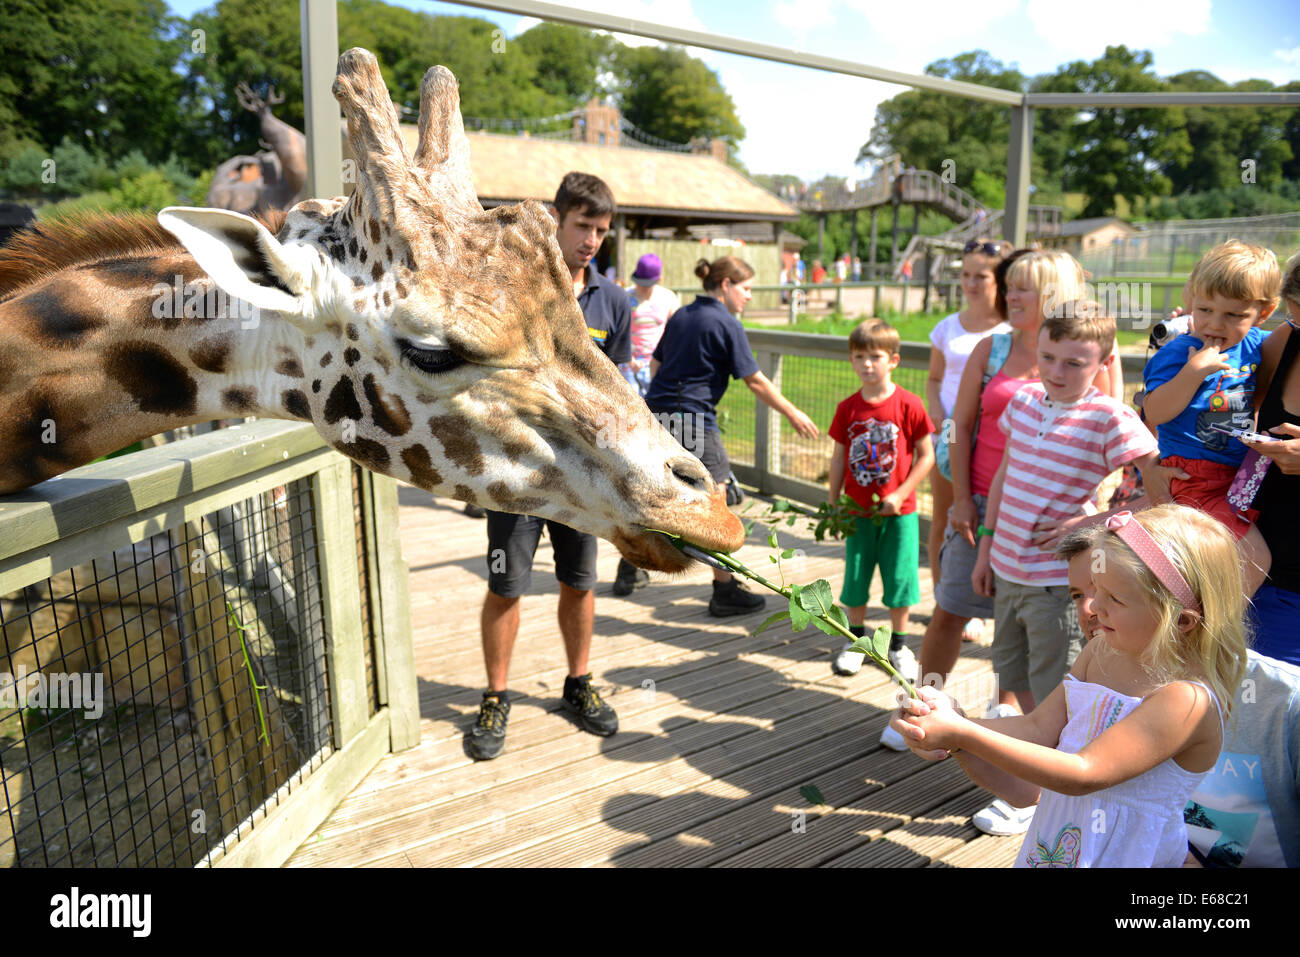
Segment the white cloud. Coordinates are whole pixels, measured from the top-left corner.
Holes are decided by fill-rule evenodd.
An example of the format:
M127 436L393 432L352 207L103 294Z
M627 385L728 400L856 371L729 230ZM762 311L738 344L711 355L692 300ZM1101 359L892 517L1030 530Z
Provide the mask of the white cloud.
M1273 51L1274 57L1288 63L1295 65L1300 65L1300 46L1287 50L1277 50Z
M1210 27L1211 0L1144 0L1140 4L1129 0L1090 0L1085 9L1074 3L1063 3L1058 0L1027 0L1026 13L1038 36L1056 50L1073 59L1092 59L1103 54L1106 46L1123 44L1135 49L1155 49L1167 46L1179 36L1188 37L1205 35Z

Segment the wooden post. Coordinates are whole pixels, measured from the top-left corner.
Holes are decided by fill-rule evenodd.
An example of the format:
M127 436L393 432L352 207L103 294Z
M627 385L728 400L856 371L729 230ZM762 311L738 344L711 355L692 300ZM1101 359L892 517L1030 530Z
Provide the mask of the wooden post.
M409 568L401 553L398 523L398 487L396 481L385 476L373 475L374 537L366 546L377 551L381 603L379 617L382 627L382 654L377 655L376 666L383 661L386 680L381 702L389 707L391 744L393 752L417 745L420 737L419 720L418 683L412 643L412 629L409 594Z
M362 731L368 720L367 709L362 623L357 597L360 591L355 549L350 462L341 460L311 476L322 572L330 697L333 708L335 747L340 749Z
M923 299L923 312L929 312L932 288L932 276L933 254L932 248L927 244L924 267L925 271L925 281Z
M879 206L871 208L869 252L869 270L866 274L866 278L872 279L877 278L876 265L878 238L878 216ZM873 305L873 313L875 312Z
M619 212L615 218L615 248L614 259L617 279L630 279L632 270L627 267L626 258L627 218L625 213Z
M889 269L889 277L892 279L894 275L898 256L897 240L898 232L900 203L895 201L893 205L893 211L890 244L891 242Z
M772 489L772 476L780 471L780 430L781 416L756 398L755 403L755 445L754 460L758 475L759 492L770 495ZM782 354L778 352L759 350L756 357L760 368L779 390L782 372Z

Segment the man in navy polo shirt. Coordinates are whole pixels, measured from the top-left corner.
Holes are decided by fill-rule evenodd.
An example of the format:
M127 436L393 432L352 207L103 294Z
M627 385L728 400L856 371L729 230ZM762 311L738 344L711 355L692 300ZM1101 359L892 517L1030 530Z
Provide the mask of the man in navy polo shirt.
M507 686L509 665L520 622L519 601L530 585L533 557L545 523L551 538L560 593L558 615L568 663L563 699L564 708L574 714L584 730L604 737L617 732L617 714L591 687L588 659L594 623L594 588L596 581L597 538L556 522L489 510L487 514L489 581L481 618L482 640L489 688L483 695L479 716L467 742L471 755L480 761L497 757L503 748L509 709ZM631 361L630 306L626 292L600 274L592 263L608 232L617 206L608 185L595 176L574 171L566 175L556 194L552 213L557 222L557 239L592 340L615 364Z

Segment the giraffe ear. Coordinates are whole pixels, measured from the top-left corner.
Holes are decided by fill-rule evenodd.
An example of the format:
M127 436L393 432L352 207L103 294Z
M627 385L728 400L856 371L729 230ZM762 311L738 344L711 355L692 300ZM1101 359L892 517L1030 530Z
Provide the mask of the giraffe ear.
M306 316L311 310L311 300L304 294L311 286L312 266L307 250L282 245L261 222L228 210L169 207L158 212L159 223L176 237L204 271L228 294L248 302L259 309L284 313L292 317Z

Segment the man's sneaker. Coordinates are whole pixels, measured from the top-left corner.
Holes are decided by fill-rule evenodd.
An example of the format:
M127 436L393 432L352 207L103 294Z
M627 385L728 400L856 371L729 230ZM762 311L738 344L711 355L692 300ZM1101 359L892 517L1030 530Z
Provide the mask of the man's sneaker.
M765 606L765 598L749 591L735 579L733 578L725 583L714 582L712 595L708 608L710 616L725 617L750 613L762 610Z
M471 732L469 740L469 749L471 756L477 760L489 760L498 756L503 749L510 705L499 693L489 691L484 693L477 721Z
M909 747L902 735L887 724L882 732L880 739L880 744L889 749L900 752L909 750Z
M852 650L854 646L848 642L833 660L832 665L833 672L839 675L853 675L858 673L866 657L864 653Z
M566 677L562 702L565 710L575 715L584 730L600 736L611 736L618 731L618 720L615 711L601 699L597 692L591 686L591 674L578 678Z
M644 587L648 582L649 578L648 573L634 566L625 559L620 559L616 576L613 586L613 594L621 597L629 595L635 590Z
M908 683L915 684L918 674L918 664L914 653L905 645L895 651L891 650L888 654L889 662Z

